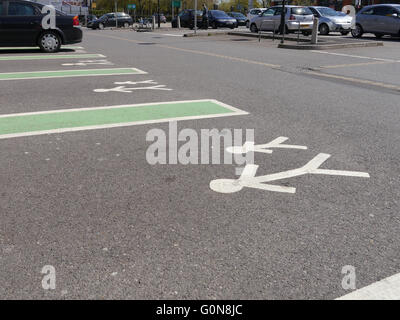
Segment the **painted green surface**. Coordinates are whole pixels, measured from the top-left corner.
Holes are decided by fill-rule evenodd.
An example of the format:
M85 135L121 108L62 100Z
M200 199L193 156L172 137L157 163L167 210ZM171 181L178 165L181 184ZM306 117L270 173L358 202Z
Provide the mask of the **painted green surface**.
M158 104L142 106L130 106L118 107L107 109L100 109L77 111L66 111L62 112L33 114L0 118L0 135L49 130L92 126L107 125L122 123L144 121L173 118L219 114L235 112L212 101L196 101L191 102L164 104Z
M107 69L74 70L52 71L43 71L27 72L5 73L0 73L0 80L26 79L45 78L52 78L67 77L82 76L105 75L132 74L136 74L140 73L137 69L133 68L111 68Z
M38 46L33 46L35 47L0 47L0 51L3 50L29 50L36 49L40 50ZM62 45L61 49L83 49L83 47L79 46L70 46L68 45L64 46Z
M32 60L45 60L66 59L75 59L92 58L96 58L105 57L99 54L59 54L57 55L33 55L21 56L17 55L9 56L0 55L0 61L13 61Z

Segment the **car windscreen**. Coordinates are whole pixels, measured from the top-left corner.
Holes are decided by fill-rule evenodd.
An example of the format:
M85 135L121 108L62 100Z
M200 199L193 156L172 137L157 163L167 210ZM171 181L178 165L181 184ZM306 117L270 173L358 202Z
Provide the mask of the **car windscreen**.
M215 17L220 18L230 18L224 11L216 10L211 10L211 14Z
M291 8L291 13L295 15L312 15L312 13L310 9L306 7L298 7L294 8Z
M331 8L325 7L323 8L318 8L319 13L323 16L340 16L340 13Z

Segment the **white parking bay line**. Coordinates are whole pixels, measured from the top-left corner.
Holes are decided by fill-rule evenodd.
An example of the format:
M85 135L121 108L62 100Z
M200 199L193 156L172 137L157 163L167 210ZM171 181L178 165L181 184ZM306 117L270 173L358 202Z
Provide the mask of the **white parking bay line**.
M372 57L355 55L341 53L337 53L325 51L311 50L310 51L310 52L322 54L334 55L339 56L347 57L352 58L365 59L381 61L392 62L400 62L397 60L389 59Z
M52 54L48 54L42 55L44 54L40 55L15 55L9 56L11 55L5 55L7 56L0 55L0 61L11 61L32 60L49 60L62 59L66 60L70 59L97 58L105 58L105 56L101 54L55 54L57 55Z
M370 285L354 291L348 294L338 298L335 300L400 300L400 273L399 273L374 283Z
M183 34L160 34L166 36L179 37L183 37Z

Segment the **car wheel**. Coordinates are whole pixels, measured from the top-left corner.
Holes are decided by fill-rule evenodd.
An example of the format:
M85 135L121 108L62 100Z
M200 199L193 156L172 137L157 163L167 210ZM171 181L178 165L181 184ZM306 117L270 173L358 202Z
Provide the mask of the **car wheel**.
M124 23L124 28L129 28L129 23L127 22Z
M361 38L363 34L363 30L361 26L362 25L357 24L355 28L356 29L352 29L351 33L354 38Z
M341 34L345 36L349 34L349 31L342 31Z
M254 24L251 24L250 29L251 32L256 33L258 32L258 28L257 28L256 24L252 23Z
M103 23L99 23L98 29L99 28L101 30L105 29L104 28L104 24Z
M327 25L324 23L319 26L319 31L321 35L328 35L330 31L328 25Z
M58 34L48 31L42 34L39 38L39 46L43 52L49 53L53 53L58 52L61 46L61 40Z
M374 34L377 39L379 39L383 37L383 34L376 33Z

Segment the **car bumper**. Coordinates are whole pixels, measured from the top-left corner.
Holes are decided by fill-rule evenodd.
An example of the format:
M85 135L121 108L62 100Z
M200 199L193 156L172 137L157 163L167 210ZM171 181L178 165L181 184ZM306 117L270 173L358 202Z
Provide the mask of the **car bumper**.
M215 21L217 22L217 26L220 27L235 27L237 26L237 22L223 21Z
M331 31L351 31L351 28L352 24L350 23L346 24L333 24L331 27Z
M313 26L313 22L312 21L306 22L300 22L300 24L296 21L289 21L286 23L288 30L292 30L295 31L299 29L300 27L300 30L312 30Z
M72 44L79 43L82 41L83 33L81 28L79 27L72 27L74 28L67 30L69 31L64 31L64 43L62 44Z

